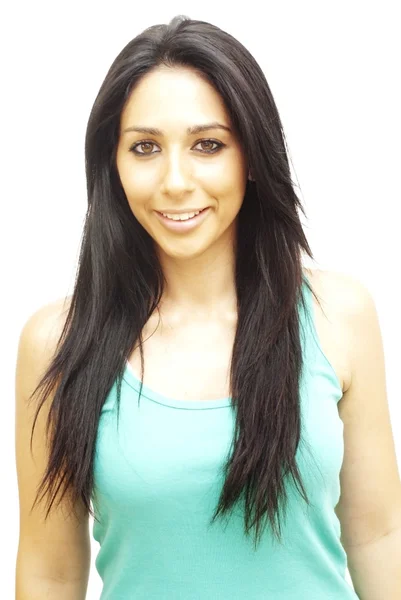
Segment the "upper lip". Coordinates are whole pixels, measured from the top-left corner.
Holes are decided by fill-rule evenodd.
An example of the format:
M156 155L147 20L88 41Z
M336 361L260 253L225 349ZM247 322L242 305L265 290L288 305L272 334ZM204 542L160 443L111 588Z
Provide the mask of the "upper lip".
M156 212L158 212L168 214L182 214L200 211L203 210L209 207L204 207L202 208L191 208L183 210L160 210Z

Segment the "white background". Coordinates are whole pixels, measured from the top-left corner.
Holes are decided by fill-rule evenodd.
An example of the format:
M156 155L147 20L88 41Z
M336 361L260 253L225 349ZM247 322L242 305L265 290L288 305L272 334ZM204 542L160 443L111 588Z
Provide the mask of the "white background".
M17 484L14 460L14 380L18 335L28 316L43 304L71 293L86 206L84 166L84 135L89 112L109 66L125 44L149 25L167 22L178 13L209 21L234 35L252 52L264 71L279 110L290 149L292 169L309 217L305 227L318 267L350 273L367 285L376 300L385 350L388 397L399 465L401 450L399 375L401 326L399 305L400 249L400 105L400 23L396 16L396 2L339 1L331 3L318 1L222 3L212 2L126 2L115 0L111 2L15 2L2 9L1 56L1 185L1 265L2 275L1 312L2 417L0 426L2 535L1 598L13 598L19 525ZM101 582L93 564L99 547L93 540L92 565L87 598L93 600L100 597Z

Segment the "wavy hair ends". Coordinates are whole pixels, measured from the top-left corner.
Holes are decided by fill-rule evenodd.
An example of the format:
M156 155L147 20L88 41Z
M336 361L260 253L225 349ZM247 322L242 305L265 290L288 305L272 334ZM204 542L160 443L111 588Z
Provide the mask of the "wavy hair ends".
M163 294L164 278L150 237L132 214L118 176L115 161L121 112L131 92L143 76L159 66L193 69L214 86L224 101L247 157L254 181L248 181L238 220L235 278L237 295L238 321L230 369L230 387L236 421L231 453L224 468L225 481L211 522L228 514L243 500L245 534L249 535L253 527L255 549L265 527L269 525L276 541L282 541L281 528L287 502L286 478L292 477L304 501L309 503L296 460L301 431L299 385L303 367L298 302L302 301L302 252L314 259L299 218L299 209L305 214L292 183L284 135L278 111L263 72L253 57L239 41L214 25L179 15L166 24L151 26L127 44L113 62L99 90L88 120L85 142L85 154L88 206L80 250L77 275L63 333L53 359L35 391L41 390L38 412L52 388L55 392L48 418L50 452L48 468L39 487L35 503L46 496L48 501L46 519L59 491L60 499L68 492L72 505L80 499L92 517L91 498L96 493L93 470L96 435L102 406L113 385L117 380L117 404L119 408L122 377L127 359L138 342L142 359L142 380L144 371L142 329L157 307Z

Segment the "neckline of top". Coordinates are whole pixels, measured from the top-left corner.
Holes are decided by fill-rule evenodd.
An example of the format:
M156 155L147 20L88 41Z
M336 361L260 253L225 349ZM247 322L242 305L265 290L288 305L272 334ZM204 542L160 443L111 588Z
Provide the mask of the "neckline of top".
M232 400L231 396L225 398L202 400L197 400L179 399L168 397L159 393L145 385L142 385L141 396L143 396L155 403L173 408L186 410L191 409L201 410L227 407L231 405ZM126 382L139 393L141 385L141 381L135 374L131 365L127 360L123 377Z

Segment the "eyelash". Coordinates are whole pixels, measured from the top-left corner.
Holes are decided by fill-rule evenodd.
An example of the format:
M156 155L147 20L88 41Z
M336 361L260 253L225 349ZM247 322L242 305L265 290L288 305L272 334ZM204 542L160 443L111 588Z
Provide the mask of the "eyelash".
M158 145L149 140L144 140L137 142L132 146L129 150L138 156L150 156L154 154L154 152L150 153L137 152L135 149L143 144L150 144L154 146ZM194 145L197 145L203 142L209 142L217 144L217 148L212 150L200 151L201 153L206 154L214 154L218 152L222 148L226 145L213 139L203 139L199 141Z

